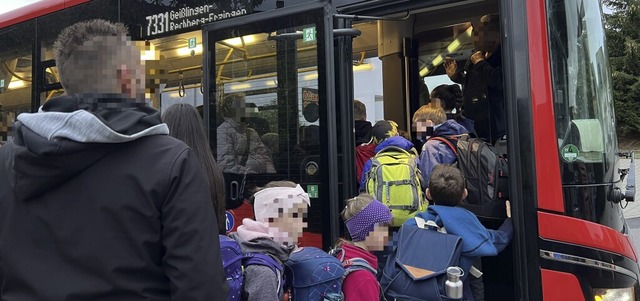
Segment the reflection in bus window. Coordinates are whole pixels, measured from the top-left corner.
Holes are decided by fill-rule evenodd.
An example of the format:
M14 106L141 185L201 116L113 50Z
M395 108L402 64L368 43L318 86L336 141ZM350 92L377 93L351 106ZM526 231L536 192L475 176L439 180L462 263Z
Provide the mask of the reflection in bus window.
M248 112L244 95L238 94L232 94L224 98L219 106L221 113L222 122L217 129L217 149L218 163L224 172L244 174L269 173L276 173L275 169L270 155L262 142L261 138L257 131L249 126L246 119L251 116Z
M270 31L234 37L216 42L216 70L217 106L216 156L219 163L225 173L244 174L276 174L292 177L300 173L302 161L311 156L318 156L320 116L318 82L317 47L315 39L304 40L301 32L311 26L301 26L280 31Z

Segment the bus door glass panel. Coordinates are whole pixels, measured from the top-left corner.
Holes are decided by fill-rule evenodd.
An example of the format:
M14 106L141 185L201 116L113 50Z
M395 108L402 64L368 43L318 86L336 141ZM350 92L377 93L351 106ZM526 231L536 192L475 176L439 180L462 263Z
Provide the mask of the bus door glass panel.
M32 81L32 58L34 35L34 22L30 21L15 25L10 29L0 34L0 145L4 144L12 139L13 125L18 114L31 111Z
M617 139L615 133L610 77L603 25L598 2L583 0L579 1L549 0L548 7L550 49L554 97L555 117L566 212L572 216L607 225L615 229L622 230L623 224L619 206L608 203L609 192L617 180L615 164L616 159Z
M227 205L232 209L241 205L252 193L254 189L274 180L288 180L298 183L309 192L313 204L318 192L320 163L320 95L318 84L318 43L316 39L316 20L300 16L265 26L250 26L240 29L210 33L215 42L213 65L215 77L210 82L215 81L215 115L210 115L210 119L215 119L216 130L215 150L217 161L224 173L227 184ZM319 214L320 206L312 206L309 210L308 229L321 232L320 218L311 218L315 214Z
M258 33L216 42L217 92L220 100L217 105L218 113L215 117L218 123L217 160L225 173L244 174L277 174L300 177L298 168L291 168L291 161L302 159L305 154L317 152L319 128L317 56L315 41L307 42L297 38L296 32L304 30L304 26L266 33Z

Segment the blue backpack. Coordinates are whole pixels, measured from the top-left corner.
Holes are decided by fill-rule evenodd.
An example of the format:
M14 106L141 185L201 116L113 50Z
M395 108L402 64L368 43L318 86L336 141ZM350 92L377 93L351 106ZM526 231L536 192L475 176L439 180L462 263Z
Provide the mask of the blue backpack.
M256 253L243 253L238 243L233 239L224 235L219 235L220 247L221 255L223 264L223 268L229 288L227 299L229 301L236 301L244 299L242 297L244 282L244 267L251 265L260 265L268 267L279 276L280 282L279 288L281 292L284 286L283 276L284 276L282 265L272 257L268 255Z
M290 301L341 301L344 299L342 295L342 282L345 271L341 262L336 258L320 249L312 247L304 247L293 252L285 264L285 273L286 285L290 292Z
M435 222L415 217L418 226L403 226L396 235L397 239L397 245L386 262L380 282L386 300L442 301L451 300L460 300L445 297L446 268L453 266L458 266L462 247L462 239L458 236L446 233L444 229L437 226Z

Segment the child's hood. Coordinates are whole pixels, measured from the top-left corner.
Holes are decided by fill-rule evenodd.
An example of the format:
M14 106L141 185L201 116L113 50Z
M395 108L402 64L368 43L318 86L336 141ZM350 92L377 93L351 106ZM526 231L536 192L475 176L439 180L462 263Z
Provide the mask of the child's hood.
M451 119L447 120L436 128L435 127L433 135L436 136L445 136L458 135L465 134L469 132L465 127L456 121Z
M376 256L368 251L361 248L357 246L346 243L344 243L341 247L345 253L344 254L344 259L362 258L368 262L374 269L378 270L378 260Z
M463 208L437 205L433 205L428 207L426 212L422 212L416 215L426 220L434 220L437 224L445 227L447 233L456 235L462 237L462 255L469 257L494 256L498 253L496 248L492 243L489 231L482 225L474 214Z
M383 141L376 147L375 151L378 152L385 148L389 146L395 146L403 149L408 151L412 149L414 147L412 142L411 142L403 137L399 136L394 136L389 138L388 138Z
M253 253L268 254L275 257L283 263L288 260L290 254L293 250L295 246L287 247L278 243L272 239L267 237L260 237L249 240L243 240L237 232L231 234L230 237L238 242L241 248L244 253Z

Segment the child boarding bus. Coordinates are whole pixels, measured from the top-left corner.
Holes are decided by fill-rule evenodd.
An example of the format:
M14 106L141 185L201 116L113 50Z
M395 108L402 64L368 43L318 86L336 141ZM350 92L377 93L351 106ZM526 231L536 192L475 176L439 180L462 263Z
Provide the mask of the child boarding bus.
M368 121L395 120L399 129L412 133L411 114L429 100L428 92L442 83L451 83L443 65L454 60L461 72L476 48L474 38L484 36L477 28L488 15L497 20L493 38L494 68L498 68L500 103L482 111L489 116L499 117L505 135L498 141L508 159L510 197L515 233L511 245L497 257L483 259L486 300L640 300L638 257L629 239L621 206L634 199L633 180L629 177L629 190L619 187L626 171L619 169L609 65L599 1L584 0L171 0L44 0L0 16L0 142L11 140L11 125L20 112L35 112L44 102L62 93L51 45L62 28L83 20L99 18L126 23L146 62L148 103L160 111L177 102L190 103L202 110L212 151L225 172L227 200L227 231L233 231L243 218L253 216L248 200L253 188L274 180L290 180L301 184L311 198L307 229L301 244L329 248L344 231L338 216L344 200L358 194L354 164L353 98L366 104ZM488 227L500 223L500 218L483 218Z

